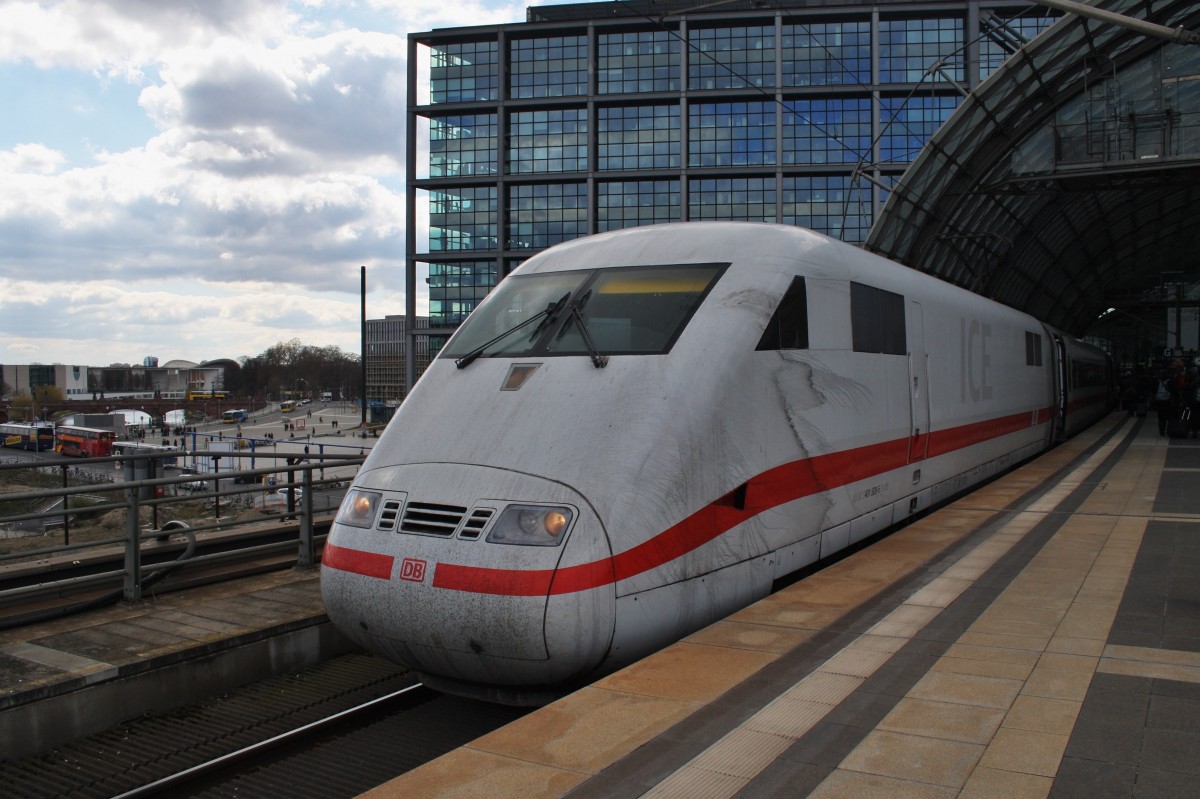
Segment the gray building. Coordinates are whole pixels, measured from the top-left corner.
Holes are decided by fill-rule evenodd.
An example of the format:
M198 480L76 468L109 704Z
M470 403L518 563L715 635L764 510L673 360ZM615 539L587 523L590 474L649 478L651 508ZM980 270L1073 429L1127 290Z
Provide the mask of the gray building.
M428 365L430 358L428 335L414 335L415 349L410 350L407 322L403 315L389 315L381 319L367 319L366 324L366 393L368 402L396 406L406 396L405 381L409 352L415 351L414 367L416 375L420 375ZM426 331L429 326L429 318L417 317L414 331Z

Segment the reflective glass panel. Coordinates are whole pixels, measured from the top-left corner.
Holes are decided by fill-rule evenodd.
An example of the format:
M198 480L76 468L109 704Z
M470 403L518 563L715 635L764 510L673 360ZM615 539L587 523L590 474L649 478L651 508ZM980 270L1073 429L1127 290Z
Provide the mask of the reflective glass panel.
M430 103L485 101L498 99L498 79L497 42L491 41L437 44L430 48Z
M768 87L775 86L775 33L774 26L701 29L689 29L689 88L693 90Z
M497 118L495 114L473 114L430 118L430 140L429 145L430 177L451 177L468 175L495 174L497 170Z
M868 20L784 25L781 46L783 86L859 85L865 86L871 83L870 24Z
M587 109L539 109L530 111L515 112L510 116L509 129L508 169L511 174L548 172L585 171L587 167Z
M678 104L624 107L598 107L597 164L601 171L628 169L674 169L680 167L681 151L680 110Z
M678 91L680 87L680 40L669 31L654 31L601 34L598 39L598 59L597 92L603 94Z
M587 37L581 35L513 40L510 45L509 81L511 97L519 99L545 97L579 96L587 94Z
M772 101L697 103L689 107L689 167L766 165L775 163L775 136L776 106Z

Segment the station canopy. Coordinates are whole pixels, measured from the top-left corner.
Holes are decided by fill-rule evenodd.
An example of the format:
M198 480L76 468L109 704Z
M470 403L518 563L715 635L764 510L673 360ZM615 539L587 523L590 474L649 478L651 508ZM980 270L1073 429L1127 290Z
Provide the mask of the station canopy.
M1182 303L1194 306L1200 228L1200 47L1150 37L1124 27L1068 14L1021 48L964 100L895 185L865 244L865 248L1019 309L1074 335L1104 335L1104 326L1131 319L1161 323L1168 315L1152 310ZM1095 5L1175 29L1200 31L1200 2L1136 2L1116 0Z

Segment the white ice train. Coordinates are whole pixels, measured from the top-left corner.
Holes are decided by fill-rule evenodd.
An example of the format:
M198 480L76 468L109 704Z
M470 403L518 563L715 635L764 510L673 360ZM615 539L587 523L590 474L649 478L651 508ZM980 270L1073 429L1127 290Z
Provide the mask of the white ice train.
M321 582L328 615L345 634L368 649L408 665L434 688L501 701L532 703L645 655L768 594L775 580L892 525L1046 448L1100 418L1110 406L1112 375L1106 355L1012 309L803 228L750 223L682 223L603 234L558 245L528 260L480 303L420 380L358 473L324 547Z

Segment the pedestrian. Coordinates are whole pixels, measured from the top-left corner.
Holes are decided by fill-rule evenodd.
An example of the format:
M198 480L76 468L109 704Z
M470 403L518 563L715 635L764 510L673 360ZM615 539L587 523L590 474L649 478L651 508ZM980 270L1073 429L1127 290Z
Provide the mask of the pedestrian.
M1175 383L1169 373L1163 372L1160 376L1155 388L1153 396L1153 401L1156 412L1160 437L1165 437L1168 422L1173 406L1173 393L1172 389Z

